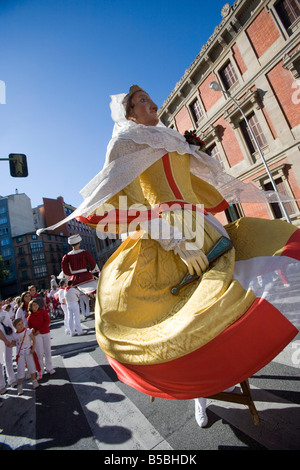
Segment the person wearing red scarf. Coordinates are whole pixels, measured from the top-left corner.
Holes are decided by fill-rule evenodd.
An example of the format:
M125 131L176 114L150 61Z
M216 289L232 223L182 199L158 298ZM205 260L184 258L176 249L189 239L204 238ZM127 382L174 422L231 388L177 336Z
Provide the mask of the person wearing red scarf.
M34 334L30 330L29 328L25 328L23 320L20 318L14 319L13 325L16 331L13 335L14 340L12 341L11 346L16 346L17 352L16 360L17 364L18 384L17 391L19 396L23 394L23 380L25 376L25 370L26 364L32 379L33 388L35 389L39 386L38 382L36 378L36 372L40 367L40 366L36 357L35 347L36 343Z
M47 371L51 376L55 371L52 364L51 349L51 342L50 331L49 327L50 321L49 315L47 313L44 309L40 309L37 300L34 299L30 301L29 306L28 327L32 329L36 340L36 350L37 354L41 367L41 376L43 375L43 371L44 357L45 359L45 366Z

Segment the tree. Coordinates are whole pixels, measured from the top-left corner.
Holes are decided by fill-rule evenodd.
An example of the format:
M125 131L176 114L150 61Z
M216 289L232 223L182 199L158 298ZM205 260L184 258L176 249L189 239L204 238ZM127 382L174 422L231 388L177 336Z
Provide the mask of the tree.
M0 282L4 280L8 277L9 273L9 270L6 269L2 256L0 254Z

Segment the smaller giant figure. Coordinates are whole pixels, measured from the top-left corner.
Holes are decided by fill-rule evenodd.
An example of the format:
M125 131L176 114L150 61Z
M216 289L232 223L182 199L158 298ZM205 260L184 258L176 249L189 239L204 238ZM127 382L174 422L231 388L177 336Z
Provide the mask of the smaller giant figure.
M72 251L63 256L62 261L62 277L71 280L73 283L73 287L77 287L83 294L92 295L96 292L98 279L95 279L94 273L99 272L99 268L90 252L79 248L82 240L81 235L73 235L68 238L68 242L72 247Z

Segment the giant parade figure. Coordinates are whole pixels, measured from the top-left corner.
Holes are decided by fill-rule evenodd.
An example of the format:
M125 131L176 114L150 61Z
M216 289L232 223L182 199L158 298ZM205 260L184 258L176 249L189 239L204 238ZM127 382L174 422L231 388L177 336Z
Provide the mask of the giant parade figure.
M244 217L223 227L214 215L235 203L257 203L285 202L287 197L275 192L263 192L250 183L244 183L227 174L217 161L200 150L197 141L191 143L175 130L167 128L158 120L158 109L147 92L133 84L128 94L112 95L111 109L114 126L112 138L108 146L104 168L81 191L84 201L72 215L60 223L76 217L103 234L118 233L125 237L123 242L104 265L98 284L95 313L96 335L99 344L120 380L148 395L167 399L195 399L195 414L198 425L205 426L207 422L205 397L216 394L245 381L267 364L296 336L299 328L300 296L300 229L284 221ZM289 278L289 288L282 289L274 284L279 271ZM72 270L78 271L82 267L76 266Z
M97 287L97 281L94 275L99 272L99 268L91 253L89 251L81 249L80 246L82 239L80 235L76 234L77 235L72 235L68 238L68 242L72 247L71 251L63 256L61 266L62 264L62 271L59 277L62 277L72 281L73 287L77 287L83 294L90 295L95 294Z

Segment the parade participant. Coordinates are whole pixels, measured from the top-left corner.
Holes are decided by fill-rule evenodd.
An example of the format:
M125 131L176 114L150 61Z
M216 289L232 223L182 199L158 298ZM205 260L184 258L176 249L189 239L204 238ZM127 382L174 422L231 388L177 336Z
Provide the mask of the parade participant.
M53 301L53 297L54 299L57 295L59 291L58 285L54 284L51 289L49 293L49 296L52 301Z
M21 293L21 299L20 306L16 312L16 318L21 318L23 321L26 329L28 327L27 318L29 314L28 310L28 306L31 299L31 295L29 291L28 291Z
M10 317L11 313L11 308L10 304L6 304L3 309L0 313L0 329L4 334L8 342L11 342L13 339L13 323ZM13 388L17 385L13 365L13 352L12 348L6 345L4 355L4 362L7 380L9 386Z
M53 288L57 289L57 283L56 279L54 275L51 275L50 286L50 290L55 289Z
M5 353L5 347L11 347L11 341L8 340L5 335L1 329L1 325L0 328L0 395L6 394L7 390L5 382L5 378L3 372L3 365L4 367L3 361Z
M36 378L37 360L36 362L34 358L35 354L35 337L33 333L29 328L25 328L23 320L20 318L14 320L13 325L16 331L13 335L14 339L13 344L16 345L17 353L16 359L17 365L17 370L18 384L17 389L18 395L23 395L23 380L25 376L25 371L26 365L31 377L34 390L39 386L39 384Z
M90 308L90 300L89 296L85 294L81 294L79 299L80 307L81 312L85 319L91 315Z
M73 280L68 280L67 284L65 296L68 312L68 331L70 331L71 336L82 335L87 332L83 331L80 323L80 316L79 301L80 293L77 288L73 284Z
M290 290L285 289L284 298L292 295L300 280L300 231L292 225L280 220L267 220L245 217L223 227L212 214L225 210L229 203L247 202L264 203L286 200L275 192L263 192L251 184L245 184L228 175L216 160L202 152L174 130L164 127L158 120L157 107L146 92L136 85L126 94L112 96L111 111L115 122L113 137L108 146L105 167L81 192L85 199L73 216L104 233L121 233L132 232L104 265L98 285L95 311L97 340L121 381L149 395L172 399L195 399L215 394L245 380L270 362L297 334L299 326L299 297L282 310L282 292L274 287L271 297L266 297L264 291L257 291L256 277L281 269L292 271L294 283ZM209 261L211 252L223 237L232 244L231 248L213 261ZM197 272L193 281L182 285L182 279ZM200 406L202 400L196 400L196 418ZM124 197L128 206L124 210ZM135 218L131 209L136 208ZM135 223L137 231L132 230Z
M68 243L72 246L72 250L62 258L62 271L61 275L66 278L67 278L73 282L73 286L80 286L80 290L89 295L94 294L97 287L97 282L94 278L93 273L100 271L91 253L85 250L80 249L80 244L82 240L81 235L73 235L68 238Z
M50 317L44 309L40 309L38 301L34 299L32 299L29 304L28 326L32 331L34 335L35 339L35 343L36 351L38 358L40 366L40 377L44 376L43 375L44 369L44 359L45 361L45 367L48 373L51 375L55 373L52 363L51 350L51 336L49 327L50 323Z
M37 300L39 305L40 309L43 309L45 306L44 299L42 294L37 292L36 287L33 285L32 285L28 287L28 290L31 296L31 298Z
M68 310L65 296L66 292L67 283L65 280L61 280L59 286L60 284L58 296L60 305L64 313L64 321L65 333L66 335L71 334L70 330L69 329L69 325Z

